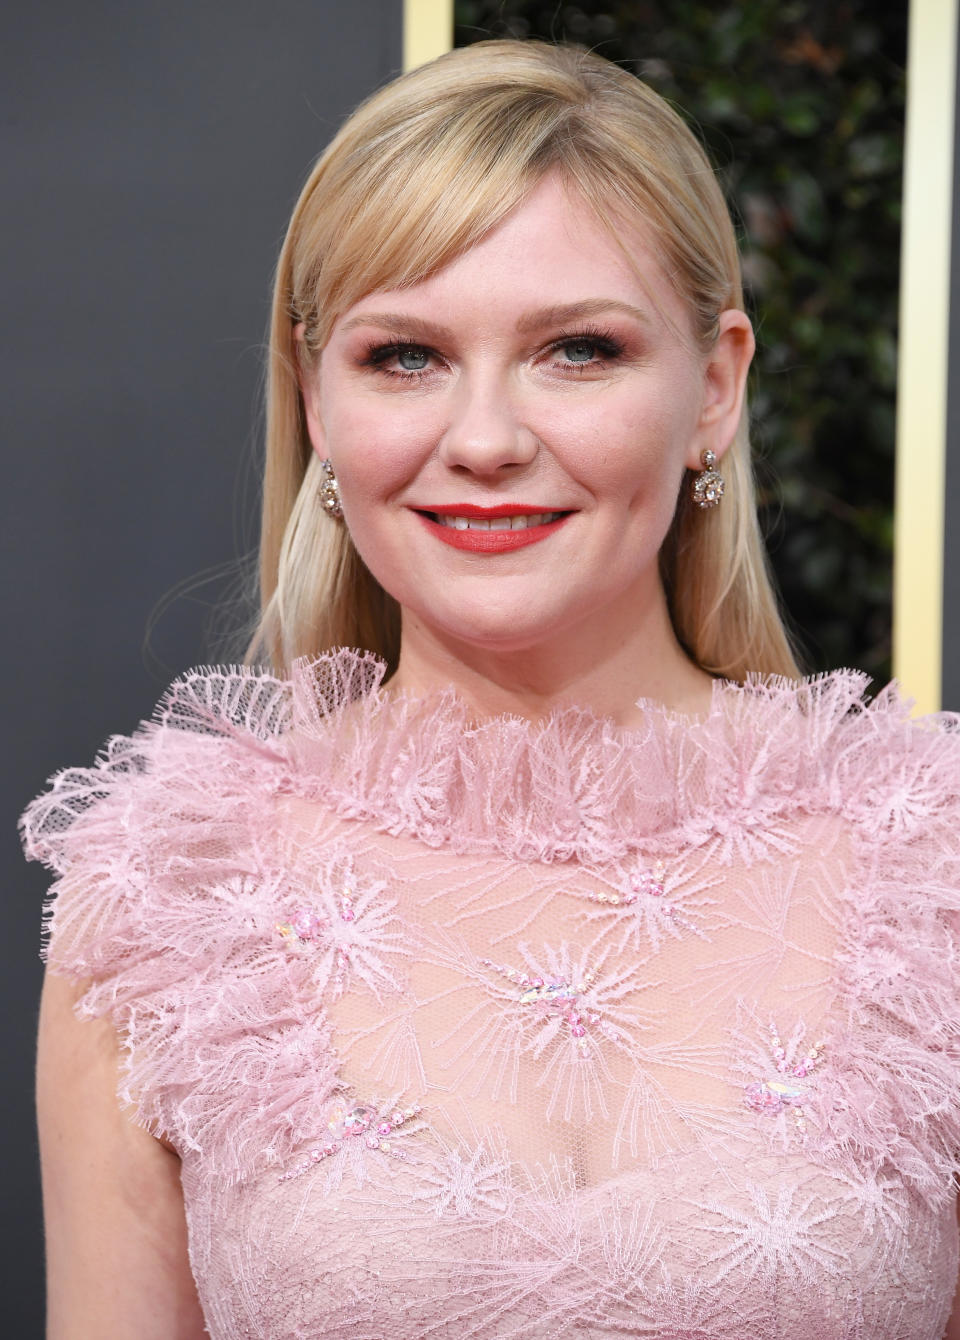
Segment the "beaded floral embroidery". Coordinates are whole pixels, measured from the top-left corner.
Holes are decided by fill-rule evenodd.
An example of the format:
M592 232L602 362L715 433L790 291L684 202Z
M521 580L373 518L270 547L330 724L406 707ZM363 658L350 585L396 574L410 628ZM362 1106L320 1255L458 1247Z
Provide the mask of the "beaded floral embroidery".
M665 897L666 887L665 883L666 875L665 864L659 860L653 870L641 866L630 874L627 886L587 891L563 890L568 894L579 899L588 901L612 912L622 908L635 907L649 899L655 900L656 913L671 918L676 917L676 909Z
M416 1104L406 1108L388 1107L380 1113L375 1106L348 1103L344 1100L336 1103L329 1109L326 1135L309 1150L306 1158L294 1167L279 1175L278 1181L285 1182L301 1176L318 1164L346 1150L354 1156L368 1150L400 1160L407 1158L406 1151L398 1143L397 1136L411 1134L411 1125L423 1110ZM423 1129L422 1124L412 1129Z
M561 1023L566 1024L570 1037L576 1041L579 1053L585 1056L590 1053L586 1040L587 1028L595 1028L612 1041L620 1041L620 1032L611 1024L585 1006L583 1001L596 981L598 975L592 971L585 973L580 981L553 976L547 978L496 964L491 959L480 959L482 965L493 970L519 988L518 1002L524 1006L534 1006L539 1011L548 1027L551 1040L560 1030Z
M631 869L598 869L593 872L600 887L589 890L562 889L564 893L582 902L589 902L598 910L587 914L589 920L600 922L611 943L622 952L631 947L641 953L648 945L657 950L665 939L677 939L684 931L706 939L705 930L688 915L690 911L702 917L712 903L705 892L720 880L713 868L686 873L682 903L676 897L668 882L666 864L660 859L651 867L639 862Z
M643 1009L636 1001L636 969L632 962L610 971L607 954L563 944L534 950L521 942L517 948L522 963L518 966L474 956L456 937L437 930L431 938L430 961L455 968L461 981L447 995L451 1024L447 1032L433 1040L433 1047L444 1052L443 1068L464 1063L471 1074L470 1093L486 1092L492 1101L516 1102L522 1057L536 1062L536 1085L547 1088L546 1120L557 1114L565 1121L591 1120L597 1112L608 1116L605 1089L609 1076L607 1055L609 1047L631 1054L637 1045L637 1034L653 1027L659 1012Z
M804 1135L806 1129L802 1103L809 1089L809 1077L821 1061L825 1044L821 1041L815 1042L803 1056L797 1057L799 1046L795 1035L788 1049L783 1044L775 1026L772 1022L769 1027L771 1048L770 1052L774 1069L766 1078L748 1083L744 1089L744 1101L754 1111L776 1114L790 1108L797 1129Z
M622 894L601 891L584 895L591 901L612 906L635 904L642 895L661 898L665 895L666 868L663 861L658 861L652 870L641 867L630 875L630 890ZM670 905L664 904L664 908Z
M341 863L318 879L319 888L311 901L295 904L284 919L275 923L274 929L294 950L309 955L312 978L320 990L330 990L334 998L339 997L355 976L379 998L386 991L402 990L388 959L397 953L409 955L399 920L395 914L396 901L385 897L386 882L378 880L357 884L348 863Z

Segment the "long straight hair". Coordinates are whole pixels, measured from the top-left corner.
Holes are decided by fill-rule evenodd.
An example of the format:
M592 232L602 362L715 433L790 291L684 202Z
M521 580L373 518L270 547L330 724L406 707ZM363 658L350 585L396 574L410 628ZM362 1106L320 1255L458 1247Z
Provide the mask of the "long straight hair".
M247 656L285 670L295 658L346 645L373 651L395 669L399 652L400 608L364 566L344 525L332 523L319 504L321 469L307 434L297 371L308 374L339 315L372 291L414 284L439 270L497 226L550 171L583 197L619 241L625 219L642 225L689 311L699 347L710 349L723 310L744 307L737 242L722 192L699 143L668 104L632 74L581 48L530 41L488 41L451 52L385 86L351 115L310 173L294 212L278 263L271 321L260 573L261 615ZM690 502L688 473L659 559L674 630L693 660L710 673L741 681L750 671L795 676L799 672L779 613L758 524L746 412L723 460L726 494L720 507L704 512ZM297 345L293 329L301 322L304 336Z

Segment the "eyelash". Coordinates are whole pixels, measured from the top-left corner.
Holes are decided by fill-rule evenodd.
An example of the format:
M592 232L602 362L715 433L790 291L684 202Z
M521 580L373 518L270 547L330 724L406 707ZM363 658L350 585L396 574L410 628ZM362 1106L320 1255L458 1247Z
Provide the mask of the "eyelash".
M548 351L555 353L572 344L585 343L594 346L595 358L584 364L564 363L565 372L581 376L586 370L606 367L611 362L623 355L624 347L612 332L590 326L563 334L551 343ZM429 373L429 368L405 371L384 366L388 361L406 351L422 352L433 358L439 357L430 347L396 335L386 344L370 344L361 360L361 365L372 369L382 375L400 380L421 382Z
M624 352L624 345L611 331L592 326L587 326L576 331L562 334L550 347L552 351L557 351L568 345L579 343L586 343L594 346L597 357L587 364L569 364L568 367L578 372L589 368L606 367L608 363L622 356Z

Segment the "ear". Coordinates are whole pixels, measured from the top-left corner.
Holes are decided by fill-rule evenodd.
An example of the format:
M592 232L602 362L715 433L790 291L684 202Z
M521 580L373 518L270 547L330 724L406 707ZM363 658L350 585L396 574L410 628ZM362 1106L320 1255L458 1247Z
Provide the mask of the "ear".
M701 455L704 450L712 450L719 461L733 440L741 417L749 368L755 349L755 341L752 326L745 313L737 309L729 309L721 313L718 322L718 335L704 365L704 391L699 419L688 450L687 466L695 471L702 468Z
M326 458L325 441L325 432L320 411L319 382L319 369L315 365L311 372L306 371L307 361L303 353L304 322L300 322L293 327L293 349L300 392L308 434L313 449L322 458Z

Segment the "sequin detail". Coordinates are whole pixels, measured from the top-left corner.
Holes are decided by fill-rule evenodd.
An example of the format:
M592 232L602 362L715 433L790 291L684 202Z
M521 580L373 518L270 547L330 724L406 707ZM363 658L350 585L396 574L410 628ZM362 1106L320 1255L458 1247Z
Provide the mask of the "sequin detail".
M331 920L311 907L299 907L292 914L289 921L276 923L275 929L282 937L301 948L312 946L325 938L331 927ZM350 964L349 948L341 945L336 948L334 956L334 990L342 991ZM342 922L349 923L355 920L356 914L349 888L338 900L339 917Z
M585 892L564 890L573 896L613 910L623 907L634 907L648 899L658 900L660 913L678 925L699 934L697 929L666 896L666 866L662 860L658 860L652 869L640 866L629 875L629 887L621 891L611 891L601 890Z
M653 870L642 868L632 874L630 878L630 888L622 893L614 891L609 893L603 890L582 893L571 890L564 890L578 897L602 905L613 907L634 905L643 896L663 898L665 891L665 864L659 860Z
M302 945L310 944L320 939L331 923L329 918L311 907L302 906L295 909L288 922L276 922L275 929L282 937ZM356 918L356 910L354 904L352 890L347 888L338 900L339 914L340 920L347 923L353 922Z
M545 1016L554 1017L559 1014L568 1028L570 1037L575 1040L579 1054L588 1055L587 1037L588 1029L593 1028L612 1041L620 1041L620 1032L599 1014L584 1007L582 999L596 982L596 973L590 970L577 982L558 977L532 976L520 970L500 965L485 957L480 963L516 985L520 991L518 999L521 1006L538 1006Z
M404 1135L411 1133L410 1124L421 1114L422 1108L416 1104L406 1108L390 1107L380 1113L376 1107L339 1101L329 1108L326 1136L309 1149L307 1157L294 1167L278 1176L278 1181L282 1183L303 1175L316 1165L337 1154L352 1140L361 1140L367 1149L401 1160L408 1157L403 1149L397 1147L394 1137L402 1130Z
M386 880L356 877L350 856L333 854L327 867L316 872L316 892L303 901L289 904L282 919L273 923L273 934L281 937L290 953L304 958L304 967L319 991L329 991L337 999L352 982L360 982L379 998L400 991L403 985L395 970L398 957L408 957L409 949L403 927L395 912L396 900L389 896Z
M789 1108L799 1131L804 1134L806 1130L802 1102L809 1089L809 1077L821 1061L825 1044L821 1041L814 1043L806 1054L796 1061L790 1058L773 1023L769 1027L771 1043L771 1056L776 1072L764 1079L755 1081L745 1086L744 1097L746 1104L754 1111L778 1114Z

